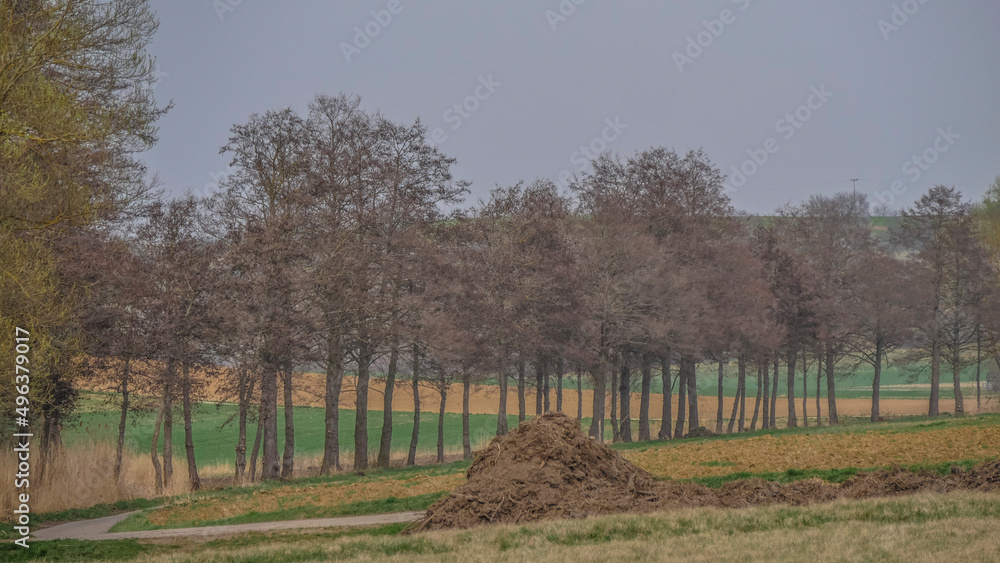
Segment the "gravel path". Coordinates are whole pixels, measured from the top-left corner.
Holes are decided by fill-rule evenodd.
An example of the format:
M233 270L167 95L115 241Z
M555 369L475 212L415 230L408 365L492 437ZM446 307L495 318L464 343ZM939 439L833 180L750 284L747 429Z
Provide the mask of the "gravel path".
M321 528L359 527L410 522L417 520L424 516L424 512L410 512L357 516L300 520L268 522L219 526L108 533L111 527L135 512L130 512L97 519L67 523L36 531L32 534L36 540L76 539L85 540L138 539L151 539L177 537L226 535L247 532L251 532Z

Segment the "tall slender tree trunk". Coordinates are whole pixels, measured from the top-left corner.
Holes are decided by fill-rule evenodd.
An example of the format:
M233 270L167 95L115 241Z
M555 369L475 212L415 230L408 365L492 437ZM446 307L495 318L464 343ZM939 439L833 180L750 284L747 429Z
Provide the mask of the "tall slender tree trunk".
M778 395L779 375L779 363L778 354L775 353L773 361L773 373L771 390L770 417L770 428L776 428L776 408Z
M769 363L766 358L761 360L762 378L762 429L770 429L770 368Z
M693 359L689 358L683 363L685 363L688 380L688 391L687 391L689 402L688 412L689 422L689 432L700 427L699 417L697 388L696 371L696 366Z
M280 469L281 461L278 454L277 435L277 369L273 362L266 361L264 369L262 373L261 396L262 403L260 417L263 430L262 434L263 464L261 478L265 480L277 479L280 475Z
M649 416L650 399L652 375L652 355L648 352L643 352L641 359L641 386L640 407L638 427L639 441L647 441L651 439L651 434Z
M344 372L343 363L343 344L342 335L331 332L328 336L326 355L326 366L324 400L325 404L324 425L324 447L320 473L326 475L341 468L339 453L339 401L342 389Z
M577 402L577 418L582 421L583 407L582 382L583 375L583 371L581 367L578 367L576 374Z
M674 430L674 437L681 438L684 436L684 428L686 416L687 396L687 377L684 368L684 362L682 359L679 363L677 380L678 390L677 388L678 404L676 422Z
M171 485L173 472L172 465L172 425L173 391L173 384L175 377L176 368L174 360L170 359L167 366L164 387L164 404L165 406L163 424L163 479L164 487L168 487Z
M539 416L545 412L544 405L544 381L546 369L546 361L542 358L537 358L535 365L536 376L535 395L535 415Z
M738 414L738 410L741 399L741 390L737 384L737 388L730 417L729 418L727 426L727 433L732 434L734 431Z
M163 493L163 479L161 465L158 456L160 430L164 415L165 408L162 402L153 428L151 451L151 459L154 470L154 489L156 494L159 495Z
M631 375L630 354L627 350L623 350L623 354L619 382L620 416L620 431L622 442L632 442L631 419Z
M239 372L238 397L239 407L239 419L238 442L236 448L235 481L238 485L243 483L246 475L246 466L247 462L246 455L247 449L246 445L247 431L247 423L250 399L252 396L252 388L250 374L246 368L241 368Z
M263 428L263 424L260 417L260 414L263 410L262 405L258 407L258 418L256 426L255 437L251 453L250 464L250 481L255 483L257 476L257 462L262 440Z
M130 404L130 393L129 389L130 371L130 358L125 358L122 368L121 382L119 388L122 398L118 437L116 445L116 455L113 473L116 482L120 477L122 466L124 444L127 425L127 420Z
M717 399L717 416L715 434L721 434L723 430L724 408L724 363L720 360L718 364Z
M418 343L414 342L412 348L412 375L411 386L413 397L414 410L412 430L406 465L411 466L415 464L415 458L418 444L421 412L419 388L419 366L420 352ZM506 380L501 380L504 393L501 399L502 404L505 408L505 404Z
M746 359L745 355L741 354L738 361L738 375L739 397L739 407L738 432L743 432L745 427L746 395Z
M506 361L506 352L499 363L499 392L500 392L496 434L499 436L506 435L509 431L507 416L507 399L508 387Z
M662 387L661 392L662 404L661 423L658 438L663 440L672 438L672 383L670 369L670 355L669 351L665 354L660 356L659 360L661 369L661 383Z
M462 378L463 398L463 411L462 415L463 423L463 459L468 460L472 459L472 455L470 433L470 389L471 385L469 367L463 366Z
M960 358L961 350L961 344L957 333L952 347L953 359L952 365L954 393L955 407L955 416L961 417L965 414L963 394L961 388L960 372L961 368Z
M379 451L376 462L376 468L389 468L393 428L393 398L397 372L399 351L398 342L394 341L390 353L385 382L385 389L383 399L383 422L381 431Z
M827 345L825 356L825 362L827 386L828 416L828 424L835 425L839 424L839 419L837 410L835 382L835 355L831 346Z
M938 336L935 335L932 345L931 370L931 384L929 404L929 409L928 413L930 417L938 416L939 412L940 361L940 344Z
M563 381L564 363L561 357L557 360L556 369L556 381L557 385L556 390L556 412L563 412Z
M870 422L878 422L880 417L880 386L883 350L883 346L881 338L877 338L876 343L874 370L874 374L872 390L872 401Z
M757 368L758 366L757 381L757 390L754 410L750 427L751 432L756 430L758 417L760 410L762 398L763 371L759 362L758 361Z
M620 376L619 372L620 368L615 361L611 368L611 379L610 383L611 391L611 404L610 419L612 427L612 439L613 443L619 443L621 439L620 427L617 408L618 404L619 385Z
M550 376L548 363L546 361L542 375L543 383L543 395L544 399L543 404L543 413L551 411L550 394Z
M517 366L518 372L517 384L518 396L518 416L519 424L524 422L526 419L526 370L525 359L523 353L519 353Z
M182 362L182 401L186 456L190 483L193 491L200 490L200 479L198 474L193 441L192 422L191 395L191 387L190 370L187 362Z
M821 409L821 390L822 368L822 348L818 347L816 354L817 369L816 382L816 394L815 398L816 406L816 426L822 426Z
M285 425L284 429L285 439L282 460L281 479L290 479L294 471L294 450L295 446L294 431L294 409L292 392L293 388L292 382L293 378L292 363L290 359L286 359L282 372L283 378L284 419Z
M358 351L358 369L356 387L355 416L354 450L354 458L353 471L368 469L369 460L368 448L369 444L368 435L368 398L370 379L370 368L373 356L372 346L366 342L362 342Z
M795 383L795 375L797 360L797 351L793 345L790 345L787 360L787 390L788 394L787 398L788 410L787 428L797 428L797 420L795 404L795 395L794 391Z
M808 394L808 389L807 385L808 379L808 374L807 353L804 349L801 354L802 358L803 382L802 418L804 428L809 426L807 408L809 395Z
M976 329L977 341L976 366L976 392L977 414L982 411L981 396L981 362L982 358L981 351L982 347L981 332L981 328L978 324Z
M437 463L444 463L444 426L448 385L445 371L441 368L440 372L438 385L440 397L440 401L438 417L437 454Z
M604 442L603 431L604 408L606 399L606 383L604 370L604 366L599 366L591 372L594 382L592 400L592 419L588 435L600 442Z

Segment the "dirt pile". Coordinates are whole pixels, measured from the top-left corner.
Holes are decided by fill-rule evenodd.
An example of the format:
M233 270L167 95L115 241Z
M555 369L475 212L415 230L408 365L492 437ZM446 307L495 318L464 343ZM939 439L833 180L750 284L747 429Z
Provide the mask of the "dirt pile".
M651 474L639 468L605 445L592 440L581 432L577 420L558 413L549 413L525 423L508 435L495 438L485 449L477 453L467 473L468 481L429 508L426 516L410 532L449 528L466 528L489 523L521 523L556 518L581 518L594 515L630 512L636 513L694 507L736 508L774 504L802 505L844 498L856 499L908 494L927 491L944 492L961 489L987 491L1000 490L1000 461L983 463L966 472L954 467L951 475L942 476L926 471L916 473L898 467L859 474L838 486L818 479L812 479L783 484L757 479L734 480L716 489L688 482L656 482Z
M526 522L549 518L577 518L592 515L641 510L641 505L656 500L654 477L630 463L615 451L586 437L579 429L577 420L558 413L549 413L525 423L509 434L495 438L484 450L477 452L467 473L468 481L428 509L428 517L419 524L418 529L465 528L481 524Z

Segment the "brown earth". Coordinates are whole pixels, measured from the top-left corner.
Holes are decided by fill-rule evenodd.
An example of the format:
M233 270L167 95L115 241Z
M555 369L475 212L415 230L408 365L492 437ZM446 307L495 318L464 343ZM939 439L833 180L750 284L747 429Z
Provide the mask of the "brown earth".
M604 445L591 440L581 433L575 420L558 413L550 413L526 423L507 435L495 438L485 450L478 452L467 474L469 480L432 506L425 517L411 531L472 527L492 523L520 523L556 518L580 518L593 515L700 507L741 507L780 503L798 505L829 501L839 497L856 499L926 491L943 492L962 489L993 491L1000 488L1000 461L984 462L969 472L955 471L944 478L929 472L915 473L898 468L861 474L838 486L816 479L780 484L759 479L735 481L714 489L691 483L656 482L652 476Z

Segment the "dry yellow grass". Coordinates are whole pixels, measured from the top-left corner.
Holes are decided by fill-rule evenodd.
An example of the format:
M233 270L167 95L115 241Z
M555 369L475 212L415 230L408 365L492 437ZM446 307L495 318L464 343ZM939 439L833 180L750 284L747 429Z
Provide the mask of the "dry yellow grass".
M960 427L911 433L883 433L877 432L776 436L766 435L737 440L689 443L639 450L623 451L623 455L637 465L657 475L678 479L728 474L743 471L756 473L782 471L790 468L803 469L821 469L931 463L1000 456L1000 427Z
M77 444L56 453L48 463L43 478L39 478L37 456L33 460L30 492L30 508L36 513L88 507L97 504L135 498L154 498L155 494L152 463L148 457L128 453L124 456L121 478L116 481L113 476L114 445L103 442L91 442ZM0 453L0 471L10 479L0 489L0 514L10 515L17 492L13 486L13 478L16 461L12 451L5 450ZM189 491L183 459L174 458L174 480L163 494L168 495L182 494Z

